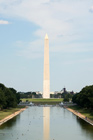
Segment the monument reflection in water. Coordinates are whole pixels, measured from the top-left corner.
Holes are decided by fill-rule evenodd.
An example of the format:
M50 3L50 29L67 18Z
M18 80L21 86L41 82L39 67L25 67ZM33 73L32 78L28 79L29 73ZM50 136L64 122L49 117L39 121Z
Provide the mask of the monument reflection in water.
M43 107L43 140L49 140L50 138L50 107Z

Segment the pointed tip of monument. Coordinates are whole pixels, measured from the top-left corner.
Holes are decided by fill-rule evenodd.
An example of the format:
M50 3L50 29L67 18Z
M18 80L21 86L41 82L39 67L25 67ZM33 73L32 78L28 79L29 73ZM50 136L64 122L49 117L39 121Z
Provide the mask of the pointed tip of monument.
M48 35L46 33L45 39L48 39Z

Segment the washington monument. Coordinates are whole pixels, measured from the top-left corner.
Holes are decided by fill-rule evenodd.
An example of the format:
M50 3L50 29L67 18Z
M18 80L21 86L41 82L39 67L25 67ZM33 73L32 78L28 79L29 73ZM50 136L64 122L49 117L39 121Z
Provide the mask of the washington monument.
M50 98L50 80L49 67L49 41L47 33L45 37L44 48L44 75L43 88L43 98Z

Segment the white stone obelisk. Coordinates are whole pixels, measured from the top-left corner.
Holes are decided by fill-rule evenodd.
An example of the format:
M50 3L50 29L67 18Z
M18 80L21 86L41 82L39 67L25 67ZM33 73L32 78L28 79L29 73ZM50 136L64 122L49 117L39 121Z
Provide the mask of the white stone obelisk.
M45 43L44 46L45 44L44 49L44 75L43 88L43 98L50 98L50 80L49 67L49 41L48 36L46 33L45 39Z

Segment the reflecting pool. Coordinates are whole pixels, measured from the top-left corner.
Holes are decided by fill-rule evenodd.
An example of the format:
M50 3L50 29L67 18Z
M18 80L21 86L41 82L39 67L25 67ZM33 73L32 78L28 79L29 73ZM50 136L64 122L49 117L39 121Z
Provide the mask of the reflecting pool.
M90 125L82 120L77 118L77 117L67 110L58 106L42 107L35 106L27 108L24 112L23 112L19 115L11 120L0 126L0 140L69 140L93 140L93 126Z

